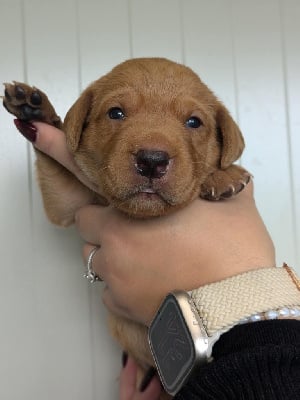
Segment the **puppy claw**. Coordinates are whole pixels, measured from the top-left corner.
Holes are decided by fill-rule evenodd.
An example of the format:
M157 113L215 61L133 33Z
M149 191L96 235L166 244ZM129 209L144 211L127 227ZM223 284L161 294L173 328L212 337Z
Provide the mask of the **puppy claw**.
M247 173L248 174L244 174L244 178L243 180L239 180L237 184L235 185L231 184L230 186L229 184L229 189L223 193L222 192L221 198L225 198L223 199L229 198L241 192L247 185L250 181L251 177L251 175Z
M237 191L237 188L235 186L231 184L231 186L230 184L228 189L229 190L227 190L221 194L221 198L225 198L224 199L232 197L234 195L239 192L239 188Z
M215 188L213 187L209 196L209 199L213 201L219 201L220 199L220 198L217 194L217 192Z
M240 184L242 188L241 190L242 190L246 187L247 183L246 181L239 181Z
M205 191L205 192L200 194L200 197L203 199L211 201L216 201L220 200L220 198L217 194L216 190L213 186L210 190Z
M251 174L245 174L244 176L244 180L240 180L239 182L242 186L242 189L240 191L244 189L253 177Z

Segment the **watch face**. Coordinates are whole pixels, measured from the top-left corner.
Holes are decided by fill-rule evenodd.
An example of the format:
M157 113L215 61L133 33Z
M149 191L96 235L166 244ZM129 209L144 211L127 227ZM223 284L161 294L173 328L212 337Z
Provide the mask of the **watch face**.
M188 327L180 306L174 296L172 294L168 295L158 312L149 329L149 339L151 350L155 360L161 380L166 391L173 395L179 390L189 376L192 369L195 364L196 354L193 338Z

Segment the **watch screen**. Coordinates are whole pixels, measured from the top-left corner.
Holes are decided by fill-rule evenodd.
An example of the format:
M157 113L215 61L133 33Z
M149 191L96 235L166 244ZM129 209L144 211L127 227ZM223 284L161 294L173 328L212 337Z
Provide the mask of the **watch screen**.
M194 344L180 308L177 303L176 299L170 294L161 307L149 330L149 337L152 349L162 382L166 390L170 393L176 393L176 392L188 375L194 364L195 358L195 353Z

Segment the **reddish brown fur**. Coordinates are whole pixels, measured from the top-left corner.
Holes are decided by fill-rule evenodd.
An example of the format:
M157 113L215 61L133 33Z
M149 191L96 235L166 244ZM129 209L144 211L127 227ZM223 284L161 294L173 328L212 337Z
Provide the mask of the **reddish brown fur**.
M111 72L88 87L67 114L64 126L70 148L74 154L76 161L92 182L98 186L100 193L119 209L136 217L148 217L166 214L184 206L200 194L201 188L209 175L219 168L227 168L240 156L244 144L239 130L227 111L214 95L189 68L163 59L138 59L128 61L114 68ZM160 195L150 199L137 193L138 188L146 184L147 179L136 173L134 166L134 155L140 149L154 149L167 151L172 159L167 175L152 184ZM127 116L125 120L110 120L106 112L112 107L121 107ZM197 116L202 120L203 126L196 130L184 126L185 121L191 116ZM218 139L218 131L222 133L223 149ZM226 182L219 194L231 184Z
M191 69L164 59L134 59L118 65L112 71L89 86L70 109L62 126L59 122L46 96L41 91L43 120L62 127L65 132L69 148L83 172L98 188L98 194L91 192L59 164L37 151L37 168L46 211L50 220L56 224L66 226L73 222L75 212L79 207L92 202L102 203L105 199L119 209L134 217L144 218L163 215L181 208L199 196L213 200L232 195L241 190L250 176L245 170L231 164L240 156L244 146L243 138L237 126L223 105ZM111 321L111 330L124 349L135 356L142 366L152 363L146 339L146 329L140 325L112 316ZM149 184L149 179L137 173L135 166L135 155L140 150L163 150L171 156L168 172L159 179L153 179L152 186L156 193L150 196L140 191ZM9 95L5 97L4 104L8 110L19 117L21 104L14 97L14 85L5 84ZM122 120L113 120L108 117L108 110L112 107L121 107L127 117ZM196 129L186 127L185 123L192 115L200 118L204 125ZM26 101L30 102L30 87L17 83L27 92ZM70 202L75 192L78 199L75 203Z

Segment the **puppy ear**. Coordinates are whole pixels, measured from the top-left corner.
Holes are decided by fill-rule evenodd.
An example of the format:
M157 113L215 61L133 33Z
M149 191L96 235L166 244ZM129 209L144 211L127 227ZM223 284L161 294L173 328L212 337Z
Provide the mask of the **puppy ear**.
M87 88L69 110L64 120L63 129L66 135L67 144L71 152L76 152L80 139L82 133L85 127L88 123L89 115L91 109L93 97L91 88Z
M221 159L220 161L222 169L226 169L235 161L239 158L243 151L245 145L243 137L241 132L239 128L231 116L226 108L220 103L219 104L216 120L217 120L217 127L218 131L221 136L222 147L221 154Z

